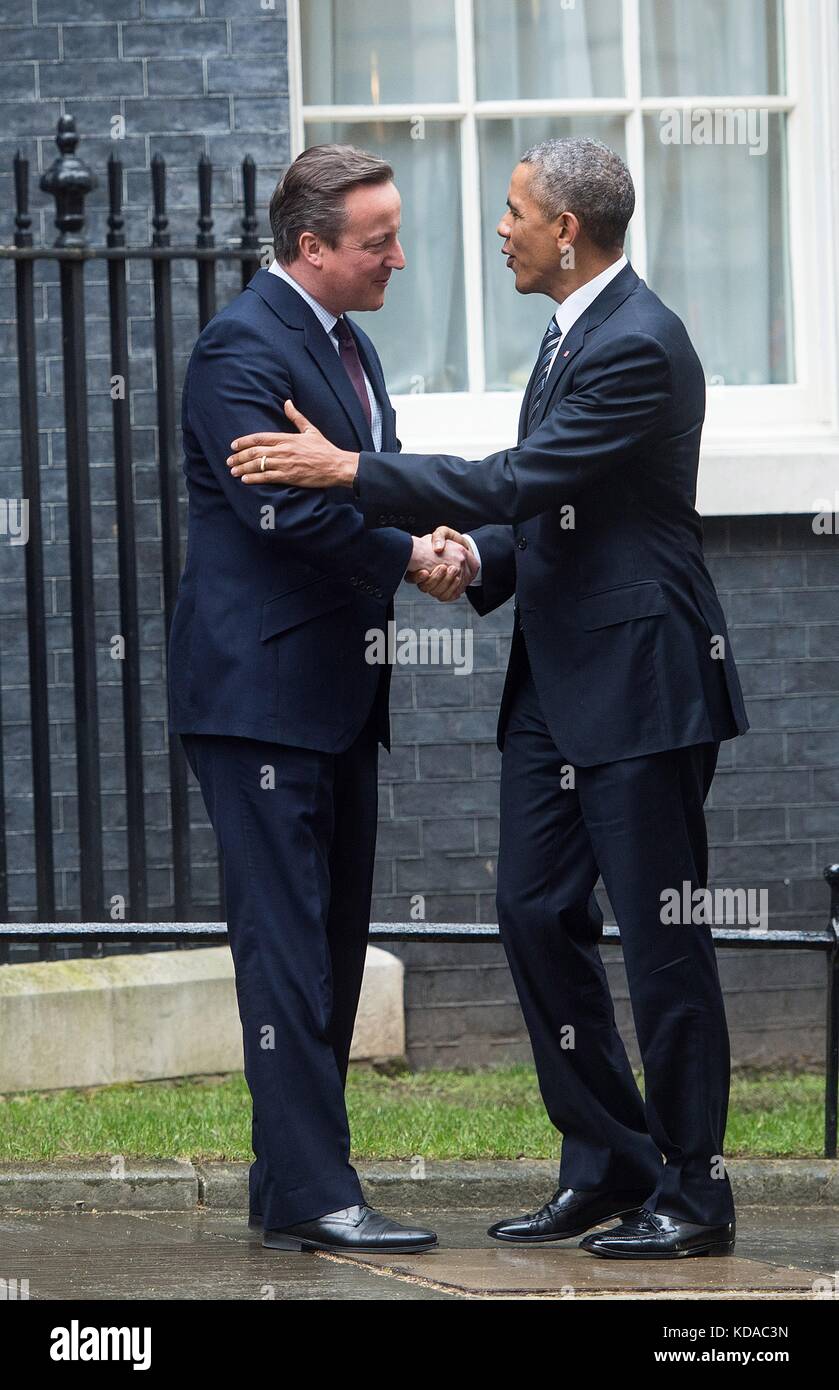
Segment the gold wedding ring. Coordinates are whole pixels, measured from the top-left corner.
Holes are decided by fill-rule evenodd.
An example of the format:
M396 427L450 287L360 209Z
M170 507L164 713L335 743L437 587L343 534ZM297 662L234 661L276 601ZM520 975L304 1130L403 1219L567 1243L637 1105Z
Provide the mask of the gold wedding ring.
M266 468L267 455L263 455L261 458L259 471L264 472Z

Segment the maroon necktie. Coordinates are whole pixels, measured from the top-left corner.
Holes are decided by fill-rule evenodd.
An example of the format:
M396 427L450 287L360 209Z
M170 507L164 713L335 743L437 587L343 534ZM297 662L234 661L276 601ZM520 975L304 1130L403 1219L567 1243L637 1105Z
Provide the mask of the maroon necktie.
M335 330L339 343L339 354L361 404L368 426L372 427L372 415L362 367L355 340L345 317L341 316L336 319Z

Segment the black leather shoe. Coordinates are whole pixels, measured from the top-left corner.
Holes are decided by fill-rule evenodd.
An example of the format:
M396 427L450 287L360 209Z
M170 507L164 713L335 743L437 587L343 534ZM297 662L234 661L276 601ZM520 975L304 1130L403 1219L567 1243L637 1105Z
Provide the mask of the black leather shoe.
M586 1236L580 1243L580 1248L603 1257L629 1259L656 1259L681 1258L693 1255L726 1255L734 1252L736 1225L734 1221L714 1226L708 1226L685 1222L644 1207L611 1230Z
M489 1228L487 1234L497 1240L527 1244L566 1239L576 1236L609 1219L637 1210L650 1194L650 1188L631 1190L579 1190L568 1188L558 1190L550 1200L536 1212L498 1222Z
M261 1215L250 1213L248 1220L248 1229L251 1231L263 1231L263 1220Z
M414 1253L430 1249L437 1245L437 1234L429 1229L408 1227L388 1218L366 1205L355 1205L282 1230L265 1230L262 1243L264 1247L282 1250L306 1251L351 1252L368 1251L386 1253Z

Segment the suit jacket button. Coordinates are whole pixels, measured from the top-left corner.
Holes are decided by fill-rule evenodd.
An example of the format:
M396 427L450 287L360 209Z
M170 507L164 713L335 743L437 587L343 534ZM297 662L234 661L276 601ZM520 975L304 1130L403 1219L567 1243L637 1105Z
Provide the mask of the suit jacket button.
M516 542L517 546L521 550L527 549L527 540L525 536L520 536Z

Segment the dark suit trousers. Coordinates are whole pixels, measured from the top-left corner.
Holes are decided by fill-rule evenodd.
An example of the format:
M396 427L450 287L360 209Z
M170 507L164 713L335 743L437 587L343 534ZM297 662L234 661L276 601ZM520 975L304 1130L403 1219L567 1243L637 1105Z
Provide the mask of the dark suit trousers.
M707 924L665 925L661 919L661 891L689 882L691 889L707 885L707 842L703 806L717 760L718 744L710 743L573 770L549 736L527 661L513 696L502 756L500 845L497 901L500 930L531 1039L541 1092L551 1121L563 1135L559 1185L578 1189L648 1187L648 1207L687 1221L713 1225L734 1218L733 1198L722 1158L730 1078L729 1039L711 931ZM600 873L619 926L634 1021L643 1064L645 1099L641 1097L616 1025L613 1004L598 947L602 915L592 894Z
M343 1092L367 946L377 813L377 742L374 714L349 750L337 755L250 739L204 735L181 735L187 756L198 779L223 860L226 913L244 1045L244 1068L253 1103L252 1142L255 1156L249 1174L250 1214L269 1228L280 1228L364 1201L358 1176L350 1163L350 1136Z

